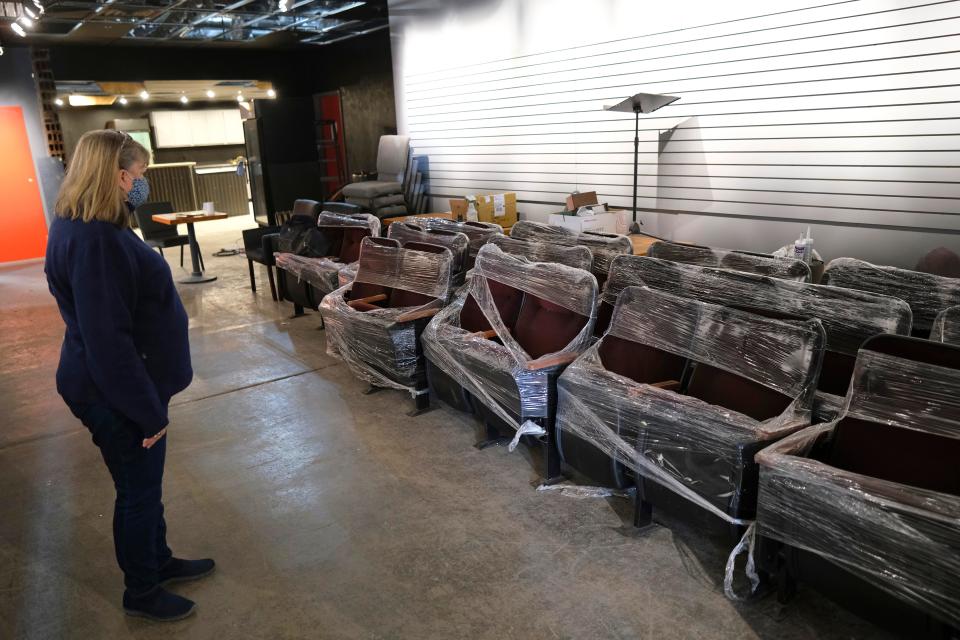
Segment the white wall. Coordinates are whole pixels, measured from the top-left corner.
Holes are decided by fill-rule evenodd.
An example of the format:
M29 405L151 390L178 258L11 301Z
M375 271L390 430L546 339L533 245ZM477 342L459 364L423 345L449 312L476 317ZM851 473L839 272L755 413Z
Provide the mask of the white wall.
M639 91L680 95L682 100L640 120L639 210L646 230L666 237L731 248L771 250L790 241L809 223L824 258L851 255L882 263L911 267L924 252L939 245L960 249L960 3L901 0L734 2L679 0L658 3L627 0L481 0L469 1L390 0L399 128L412 136L415 153L429 155L434 210L447 210L446 198L479 191L516 190L523 216L543 220L572 190L595 190L610 204L629 207L632 188L633 116L601 109Z

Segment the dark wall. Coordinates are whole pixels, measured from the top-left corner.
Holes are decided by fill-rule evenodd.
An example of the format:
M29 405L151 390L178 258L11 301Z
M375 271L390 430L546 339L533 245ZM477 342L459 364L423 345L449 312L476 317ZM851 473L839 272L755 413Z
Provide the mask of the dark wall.
M364 75L358 82L344 86L341 91L348 169L348 173L359 171L376 171L377 146L381 135L396 133L396 119L394 89L392 72Z

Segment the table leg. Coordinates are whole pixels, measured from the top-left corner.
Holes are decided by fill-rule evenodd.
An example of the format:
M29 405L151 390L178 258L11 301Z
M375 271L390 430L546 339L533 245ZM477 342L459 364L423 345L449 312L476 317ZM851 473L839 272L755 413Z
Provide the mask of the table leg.
M178 282L186 284L208 282L216 280L216 276L206 275L202 272L199 262L199 247L196 239L194 223L187 223L188 234L191 258L192 271L191 275L179 279Z

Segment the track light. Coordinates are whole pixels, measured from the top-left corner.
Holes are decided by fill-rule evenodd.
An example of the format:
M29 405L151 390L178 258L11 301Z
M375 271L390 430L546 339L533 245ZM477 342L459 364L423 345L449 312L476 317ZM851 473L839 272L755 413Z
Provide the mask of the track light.
M55 99L54 102L56 106L60 107L64 105L64 101L60 98L59 97Z
M29 16L25 15L22 15L16 20L25 27L29 28L33 28L34 24L33 20Z
M18 22L14 22L10 25L14 33L20 37L26 37L26 33L22 26Z
M34 5L36 8L37 12L41 15L45 14L45 9L43 5L38 1L40 0L32 0Z
M284 12L288 11L289 5L289 0L279 0L278 5L278 9L280 12Z
M276 91L272 88L271 88L267 90L267 96L270 98L275 98L276 96Z
M142 90L139 94L139 96L142 100L146 100L149 99L150 95L149 94L146 90Z
M123 96L121 96L118 101L121 105L126 105L128 104L128 100Z
M187 104L189 101L188 97L184 95L181 95L180 99L179 99L182 104Z
M212 90L208 89L206 92L206 96L211 99L215 97L215 92Z
M240 103L244 102L244 98L242 94L238 94L237 99L238 102Z
M23 9L26 14L30 19L35 20L38 18L38 14L29 7L25 5L23 5Z

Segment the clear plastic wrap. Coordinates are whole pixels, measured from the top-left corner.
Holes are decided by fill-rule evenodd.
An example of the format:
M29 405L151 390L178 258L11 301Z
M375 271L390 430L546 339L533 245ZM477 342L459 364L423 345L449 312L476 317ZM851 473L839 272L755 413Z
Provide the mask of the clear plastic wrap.
M568 228L529 221L519 221L511 228L510 237L516 239L565 246L583 246L590 249L593 259L591 270L600 280L606 279L612 261L616 256L633 253L633 244L627 236L589 232L578 233Z
M808 425L826 335L819 321L783 322L642 287L629 287L622 292L606 335L565 370L559 379L557 429L562 432L561 445L568 449L568 435L583 440L629 468L731 523L745 524L744 512L752 517L752 507L743 496L755 488L755 476L751 476L754 452L764 445ZM704 368L703 375L718 378L714 371L731 373L743 379L732 393L762 397L766 403L774 391L780 412L763 420L665 388L663 379L641 383L611 370L604 363L606 349L623 350L617 339L644 346L644 354L630 357L652 358L650 347L670 358L687 359Z
M837 258L828 263L823 276L823 284L889 295L903 299L909 304L913 312L913 327L925 335L929 332L937 315L943 310L952 306L960 305L960 279L950 278L888 266L879 266L861 260L850 258Z
M889 296L831 286L817 285L744 272L672 262L650 257L625 256L614 259L602 297L603 304L613 306L624 287L643 284L655 289L706 302L748 310L764 315L785 318L815 318L821 320L827 336L827 350L848 356L850 364L865 340L877 334L886 333L909 335L911 328L911 310L905 301ZM817 416L825 420L831 419L839 413L843 398L843 388L834 393L818 392ZM843 387L844 380L835 380L821 387ZM824 371L824 383L828 382L829 371ZM833 359L830 364L835 366L839 364Z
M594 276L586 271L555 263L539 263L506 253L493 243L481 247L470 281L459 293L456 299L435 317L425 330L422 341L425 354L432 363L460 384L473 396L505 423L519 430L526 419L547 417L549 409L550 385L558 370L586 348L590 341L595 317L597 286ZM535 358L528 353L514 335L515 328L507 326L500 314L497 297L491 291L491 282L498 292L506 288L523 294L523 306L530 299L531 308L544 304L563 309L582 319L582 329L562 348ZM461 327L461 312L471 299L496 335L497 341Z
M578 246L569 246L524 240L502 235L492 237L489 242L497 246L506 253L524 257L533 262L551 262L589 271L593 262L593 255L588 247Z
M380 221L377 217L370 214L344 214L327 211L322 211L318 217L317 222L317 227L365 227L370 230L371 236L376 237L380 235L381 227Z
M440 229L427 229L411 222L394 222L388 228L388 237L398 240L403 246L410 242L432 244L444 247L450 250L454 260L453 267L454 274L459 274L459 280L462 284L463 274L466 268L470 240L466 234L459 232Z
M960 344L960 304L943 310L936 318L931 332L930 339L935 341L953 344Z
M803 430L763 450L756 456L761 469L757 527L760 534L819 555L941 620L960 627L960 496L957 492L956 456L942 451L944 445L960 437L960 370L874 352L865 347L860 353L845 415L839 420ZM943 435L910 454L924 459L904 459L901 466L910 467L909 474L938 477L953 473L953 494L909 485L894 480L902 471L895 462L872 461L882 472L883 478L847 470L859 450L889 446L876 441L884 424L927 433L920 440ZM861 435L873 431L871 423L876 423L877 436L861 436L862 441L839 444L845 429L861 427ZM902 454L890 449L885 455L891 460Z
M363 240L357 275L353 281L324 297L319 308L326 324L328 353L345 361L354 374L374 386L406 390L414 394L425 393L426 386L419 335L432 313L443 308L448 296L453 258L448 249L440 248L438 252L428 252L381 245L369 238ZM379 308L362 301L370 295L383 295L385 307ZM351 294L363 284L364 297L351 301Z
M471 267L480 248L496 235L504 233L501 225L493 223L468 221L460 222L443 218L417 218L417 222L427 229L435 229L463 233L469 238L470 245L468 262Z
M275 258L278 268L282 269L298 280L307 282L322 295L326 295L341 286L340 271L354 263L345 263L333 257L310 258L288 253L276 253ZM374 238L380 234L380 221L370 214L342 214L324 211L318 217L316 226L326 229L336 229L355 228L366 229Z
M802 261L788 258L782 258L771 255L744 251L723 249L659 241L652 244L648 249L647 256L681 263L735 270L769 276L774 278L804 282L812 282L811 267Z

